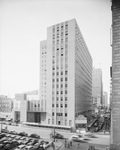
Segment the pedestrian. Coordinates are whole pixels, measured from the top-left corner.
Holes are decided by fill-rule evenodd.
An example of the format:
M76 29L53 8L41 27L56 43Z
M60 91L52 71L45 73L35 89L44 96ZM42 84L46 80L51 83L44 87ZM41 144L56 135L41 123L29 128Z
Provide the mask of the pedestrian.
M80 147L80 143L78 141L78 149Z
M72 146L72 141L70 141L70 146Z
M68 140L68 148L70 148L70 144Z

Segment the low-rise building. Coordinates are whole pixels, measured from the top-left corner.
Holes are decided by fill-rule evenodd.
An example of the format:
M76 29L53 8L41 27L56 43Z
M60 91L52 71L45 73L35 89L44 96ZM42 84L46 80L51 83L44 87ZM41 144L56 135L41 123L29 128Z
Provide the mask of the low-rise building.
M12 117L12 112L13 104L13 100L12 99L7 97L8 96L0 95L0 118L11 119Z
M13 119L14 121L18 121L19 120L21 122L40 122L40 102L38 98L39 97L38 95L38 91L29 91L31 92L20 93L15 95L14 105L13 110Z

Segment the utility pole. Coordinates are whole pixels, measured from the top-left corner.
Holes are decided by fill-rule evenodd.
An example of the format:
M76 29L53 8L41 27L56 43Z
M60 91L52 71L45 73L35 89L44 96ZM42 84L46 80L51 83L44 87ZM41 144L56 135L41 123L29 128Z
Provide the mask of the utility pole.
M54 143L55 141L55 126L54 128Z

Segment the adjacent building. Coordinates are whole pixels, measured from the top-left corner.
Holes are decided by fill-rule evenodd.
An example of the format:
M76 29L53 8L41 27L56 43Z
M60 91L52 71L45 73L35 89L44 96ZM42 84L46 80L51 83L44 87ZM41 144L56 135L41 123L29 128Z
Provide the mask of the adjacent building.
M39 92L35 90L35 91L26 92L24 93L20 93L15 95L14 103L13 112L13 119L14 121L18 121L19 120L21 122L36 122L40 123L40 103L38 93Z
M0 118L9 119L13 118L12 117L12 112L13 104L13 100L12 99L7 97L8 96L0 95Z
M112 0L112 33L112 93L111 110L111 150L116 150L120 149L120 1L118 0Z
M92 92L93 104L97 107L102 106L103 102L103 90L102 75L102 70L99 68L93 68L92 77Z
M66 21L52 26L47 28L47 40L41 41L40 44L40 90L39 88L40 93L40 97L41 123L53 125L61 125L66 126L75 127L78 121L78 119L76 123L76 119L80 115L85 113L87 111L92 111L92 60L91 56L84 39L77 23L75 19L71 19L73 20Z

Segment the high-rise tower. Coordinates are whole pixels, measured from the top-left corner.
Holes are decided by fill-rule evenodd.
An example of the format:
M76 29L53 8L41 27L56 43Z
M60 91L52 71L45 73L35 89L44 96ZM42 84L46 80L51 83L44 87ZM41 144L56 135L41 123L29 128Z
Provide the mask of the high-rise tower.
M67 21L48 27L47 32L47 41L41 41L40 52L40 63L41 61L40 68L40 90L41 110L43 110L44 114L41 118L41 123L57 125L61 125L75 127L76 121L76 117L84 112L92 109L91 104L92 106L92 59L83 37L75 19Z

